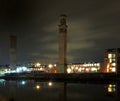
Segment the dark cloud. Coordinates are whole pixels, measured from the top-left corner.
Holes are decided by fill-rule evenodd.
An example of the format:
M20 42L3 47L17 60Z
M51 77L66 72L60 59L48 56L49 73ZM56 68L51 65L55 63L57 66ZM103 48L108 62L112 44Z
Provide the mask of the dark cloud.
M120 6L119 8L120 1L118 0L62 0L50 0L52 1L46 0L1 0L0 3L0 31L1 35L0 40L0 63L9 63L9 35L14 34L18 35L17 36L18 45L17 48L17 56L18 62L22 63L23 62L33 61L38 59L42 61L47 61L45 60L49 59L56 62L58 58L58 34L59 16L64 13L69 17L67 17L68 31L68 50L67 48L68 56L68 62L94 61L101 61L103 58L105 49L108 48L120 47L119 42L120 44Z

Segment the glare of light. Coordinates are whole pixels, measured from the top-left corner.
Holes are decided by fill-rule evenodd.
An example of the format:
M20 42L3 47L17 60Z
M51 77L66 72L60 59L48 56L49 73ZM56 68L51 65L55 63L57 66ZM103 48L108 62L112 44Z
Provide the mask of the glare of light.
M69 68L67 68L67 73L71 73L71 69Z
M52 82L48 82L48 86L52 86L53 85Z
M115 92L116 91L115 86L116 88L116 85L110 84L109 84L108 88L108 92Z
M51 68L54 66L51 64L49 64L48 67Z
M116 63L112 63L112 66L116 66Z
M40 89L40 85L36 85L36 89L39 90Z
M82 69L80 68L78 70L80 73Z
M9 71L7 70L9 69L5 69L5 72Z
M78 67L75 67L76 70L78 70Z
M107 72L109 72L109 69L107 67Z
M110 66L109 62L107 65L107 68L111 67Z
M72 71L74 68L74 66L71 66Z
M100 63L97 63L98 68L100 65Z
M87 65L88 64L84 63L83 66L86 67Z
M86 72L90 71L89 70L89 68L86 68Z
M97 71L97 68L93 67L92 66L91 71Z
M22 81L21 84L24 85L27 83L24 81Z
M112 59L109 59L109 62L112 63Z
M54 64L54 68L55 67L58 65Z
M42 66L39 70L43 70Z
M18 73L21 72L21 68L17 68L16 70Z
M25 71L27 70L27 67L22 67L22 70Z
M35 67L40 67L41 64L39 62L35 64Z
M112 54L108 54L108 58L112 58Z
M109 87L116 87L116 85L114 84L109 84L108 88Z
M112 88L108 88L108 92L113 92Z
M116 68L114 68L116 67L112 68L112 72L116 72Z
M91 66L90 62L89 64L88 62L87 66Z

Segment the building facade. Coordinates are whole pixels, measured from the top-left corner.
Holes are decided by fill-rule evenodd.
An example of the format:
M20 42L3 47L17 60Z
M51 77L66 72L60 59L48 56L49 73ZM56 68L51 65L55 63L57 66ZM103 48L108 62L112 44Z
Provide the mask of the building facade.
M120 73L120 48L115 48L111 49L107 49L105 53L104 59L104 63L103 72L109 73L110 72Z
M101 64L98 62L90 62L88 63L78 63L74 64L76 63L68 64L67 67L67 73L92 73L99 72L100 68L101 68Z

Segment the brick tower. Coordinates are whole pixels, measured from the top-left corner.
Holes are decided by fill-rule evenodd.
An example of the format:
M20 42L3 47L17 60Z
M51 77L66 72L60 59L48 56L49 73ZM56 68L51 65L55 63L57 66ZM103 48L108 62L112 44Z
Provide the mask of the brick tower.
M61 73L66 73L67 63L67 31L66 18L68 16L64 15L61 15L60 18L59 31L59 57L58 68L58 72Z
M10 67L13 68L16 64L16 36L15 35L11 35L10 38Z

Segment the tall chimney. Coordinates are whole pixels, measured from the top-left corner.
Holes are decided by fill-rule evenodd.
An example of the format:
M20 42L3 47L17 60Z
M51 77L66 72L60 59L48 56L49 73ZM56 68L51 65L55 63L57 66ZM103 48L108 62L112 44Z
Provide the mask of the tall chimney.
M16 48L17 44L16 46L17 42L16 44L17 40L15 35L11 35L10 38L10 67L13 68L14 68L14 67L16 64L16 50L17 46Z
M66 73L67 65L67 31L66 18L68 16L65 15L61 15L60 18L59 31L59 57L58 68L58 72L61 73Z

